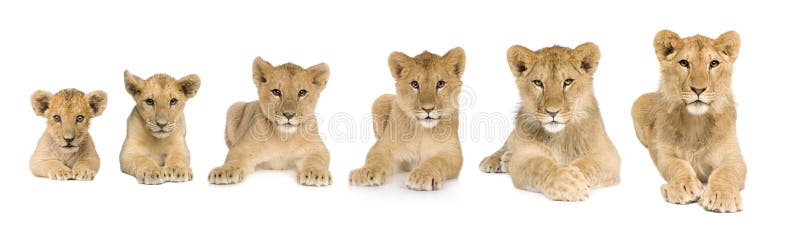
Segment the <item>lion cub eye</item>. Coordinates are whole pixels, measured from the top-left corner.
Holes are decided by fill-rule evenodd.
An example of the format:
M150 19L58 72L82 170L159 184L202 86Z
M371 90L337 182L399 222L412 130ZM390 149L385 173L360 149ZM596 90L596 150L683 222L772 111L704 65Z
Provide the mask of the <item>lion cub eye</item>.
M53 118L54 121L58 123L61 123L61 116L59 115L54 115Z
M178 103L178 99L174 98L171 99L169 104L172 105L176 105Z
M79 123L84 121L85 117L83 115L80 115L76 116L76 122L77 122Z
M412 88L417 89L419 89L419 83L416 81L412 81L410 84Z
M155 102L154 101L154 100L149 98L145 100L145 103L148 105L153 106Z
M298 93L298 97L302 97L306 95L307 93L307 91L305 90L300 90Z
M446 82L441 80L437 82L436 87L438 89L440 89L444 87L446 83Z
M543 88L543 83L539 80L533 80L533 82L535 85Z
M709 68L714 68L719 65L720 62L716 60L712 60L709 65Z
M276 96L280 97L281 95L281 91L277 89L275 89L271 90L271 91L274 96Z
M685 60L680 60L679 63L682 67L689 68L689 63L688 61L684 59Z
M564 81L564 85L562 86L566 87L570 85L574 82L574 79L567 79Z

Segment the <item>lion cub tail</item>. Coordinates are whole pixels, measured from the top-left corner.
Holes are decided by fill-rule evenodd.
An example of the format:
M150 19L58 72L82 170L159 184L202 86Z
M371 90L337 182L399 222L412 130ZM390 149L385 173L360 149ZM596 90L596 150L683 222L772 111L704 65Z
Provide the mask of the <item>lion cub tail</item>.
M391 111L393 101L395 100L395 95L389 94L384 94L379 97L373 102L372 109L373 125L374 131L376 138L380 139L388 123L390 111Z

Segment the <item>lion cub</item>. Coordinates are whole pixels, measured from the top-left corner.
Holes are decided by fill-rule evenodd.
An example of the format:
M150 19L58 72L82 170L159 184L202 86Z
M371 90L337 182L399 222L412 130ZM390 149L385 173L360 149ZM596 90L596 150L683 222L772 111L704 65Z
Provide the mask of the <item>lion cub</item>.
M600 56L599 48L594 43L585 43L573 49L556 46L533 51L521 46L512 46L507 53L507 59L521 96L522 102L515 121L515 127L502 148L482 161L479 166L482 171L490 173L509 173L515 186L520 189L541 192L552 200L571 201L581 201L588 198L590 188L608 186L618 184L619 178L620 158L614 146L606 134L593 89L593 75L597 68Z
M738 54L740 44L739 35L733 31L725 33L714 39L699 35L681 39L675 32L664 30L656 34L654 41L655 52L660 64L661 80L657 91L640 96L633 105L632 112L636 134L641 143L648 149L654 163L667 183L661 186L661 193L667 202L678 204L687 204L699 200L701 206L710 211L721 212L736 212L742 210L742 200L739 192L744 188L746 169L740 150L736 133L736 113L732 92L730 88L733 66ZM703 183L707 183L707 187L703 191Z
M368 152L364 166L351 172L349 178L351 185L372 186L384 184L387 178L400 169L407 171L412 169L405 186L414 190L439 190L442 186L445 179L458 178L463 161L458 134L458 97L462 83L461 79L465 66L465 54L462 48L458 47L448 51L443 57L425 51L413 58L397 51L390 55L388 62L391 73L395 80L396 95L385 94L375 100L372 107L373 125L377 141Z
M327 64L321 63L306 69L292 63L288 63L275 67L258 56L254 61L252 78L258 92L258 100L247 103L239 102L232 105L227 112L225 138L229 151L224 164L212 170L207 177L211 184L233 184L241 182L246 176L258 169L297 169L297 180L301 185L318 186L326 186L331 184L332 178L328 169L330 159L328 151L320 137L317 128L317 122L314 114L318 99L328 80L329 70Z
M197 75L191 74L177 80L165 74L156 74L145 80L134 75L126 70L124 74L125 88L137 103L128 118L127 127L127 135L120 154L120 164L122 172L136 177L138 183L147 184L161 184L165 182L183 182L192 180L192 171L189 165L189 152L185 139L186 131L183 111L186 101L196 95L200 85L200 79Z
M31 103L35 114L47 119L47 128L39 140L37 147L30 160L30 169L34 176L45 177L55 180L93 180L100 167L99 157L95 149L93 141L88 131L91 119L101 115L107 104L107 94L102 91L94 91L86 94L76 89L65 89L53 94L41 90L34 92L31 96Z

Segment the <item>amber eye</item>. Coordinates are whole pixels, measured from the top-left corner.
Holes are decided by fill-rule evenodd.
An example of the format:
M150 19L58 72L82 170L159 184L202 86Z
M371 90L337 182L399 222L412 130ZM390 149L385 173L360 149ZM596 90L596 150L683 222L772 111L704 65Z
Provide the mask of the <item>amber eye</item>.
M719 65L720 62L716 60L712 60L709 65L709 68L714 68Z
M416 81L412 81L410 84L412 88L417 89L419 89L419 83Z
M176 105L178 103L178 99L174 98L171 99L169 104L172 105Z
M276 96L280 97L281 95L281 91L277 89L275 89L271 90L271 91L274 96Z
M680 60L679 63L682 67L689 68L689 62L686 60Z
M300 90L298 93L298 97L302 97L306 95L307 95L307 91L305 90Z
M533 80L533 82L535 85L543 88L543 83L539 80Z
M61 116L59 115L54 115L53 118L54 121L58 123L62 122L61 121Z
M85 117L83 115L80 115L76 116L76 122L77 122L79 123L84 121Z
M436 88L439 89L443 88L446 84L446 82L441 80L437 82Z
M564 87L566 87L570 85L574 82L574 79L566 79L564 82Z
M148 99L145 100L145 102L146 104L151 106L155 104L153 103L155 103L153 99L148 98Z

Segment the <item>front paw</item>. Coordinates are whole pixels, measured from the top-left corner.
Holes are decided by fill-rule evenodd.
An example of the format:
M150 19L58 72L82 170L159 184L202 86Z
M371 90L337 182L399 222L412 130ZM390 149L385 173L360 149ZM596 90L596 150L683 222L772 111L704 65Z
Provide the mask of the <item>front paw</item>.
M88 181L90 181L94 179L96 175L97 171L86 168L77 168L72 170L73 175L75 180Z
M663 198L664 196L665 201L676 204L689 204L697 201L701 194L702 190L702 184L697 178L693 177L686 177L688 178L679 179L671 181L661 186L661 191Z
M164 171L159 167L144 167L135 171L135 176L139 184L156 185L161 184L165 182L165 178Z
M480 170L486 173L506 173L507 171L507 159L504 163L504 159L500 156L491 155L483 159L480 164Z
M176 182L183 182L190 181L193 179L193 175L192 170L190 167L186 166L166 166L168 167L164 167L165 181Z
M331 184L332 180L331 174L330 174L329 170L325 169L320 169L311 167L298 171L297 178L298 182L303 185L312 186L327 186Z
M240 167L236 166L223 165L214 169L209 173L208 177L208 181L212 184L222 185L231 184L235 184L240 182L244 179L245 175L244 169Z
M351 185L364 186L376 186L384 184L386 181L387 172L383 168L379 167L364 167L362 168L356 169L352 171L349 176L349 181Z
M553 171L547 178L546 182L541 191L552 200L561 201L582 201L588 198L590 189L590 185L584 174L577 167L571 166L562 166Z
M737 212L742 210L742 200L739 192L733 189L716 187L710 185L704 192L700 199L700 203L702 207L709 211L721 213L732 212Z
M60 167L58 168L49 170L47 173L48 178L52 180L69 180L74 178L74 176L73 171L66 167Z
M435 170L428 169L422 168L416 168L411 172L406 181L406 185L409 189L421 191L429 191L438 190L441 188L444 178L441 173Z

